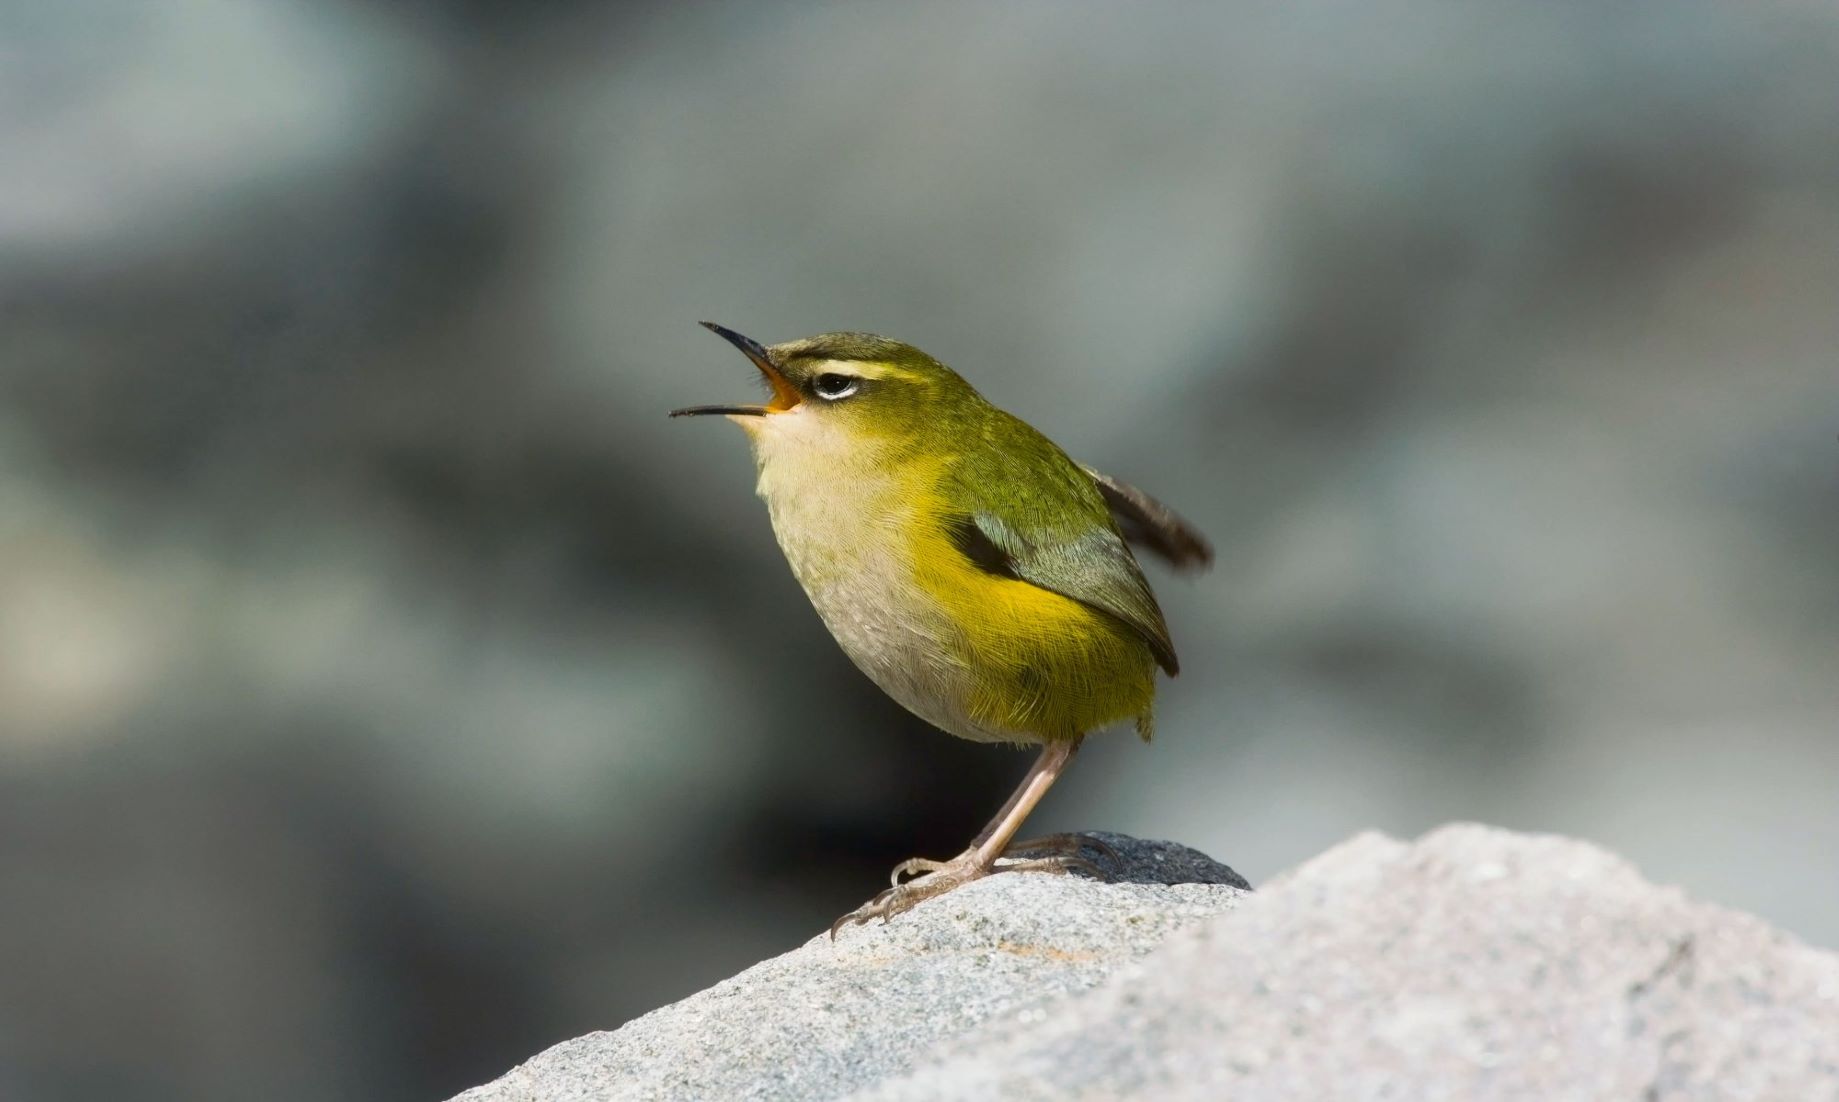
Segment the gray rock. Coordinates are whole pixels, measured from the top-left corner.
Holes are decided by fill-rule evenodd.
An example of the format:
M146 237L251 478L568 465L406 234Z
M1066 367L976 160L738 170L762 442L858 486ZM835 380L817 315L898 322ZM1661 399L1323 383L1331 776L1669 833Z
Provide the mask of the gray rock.
M1120 966L1154 949L1174 930L1200 923L1245 899L1247 883L1233 870L1185 846L1094 833L1112 851L1085 850L1116 882L1034 873L991 877L924 904L889 923L844 928L833 943L826 934L693 996L634 1020L614 1031L589 1035L556 1045L494 1082L459 1096L465 1102L522 1102L603 1099L837 1098L902 1073L946 1042L1002 1021L1042 1021L1051 1005L1099 982Z
M1411 844L1365 834L1250 895L1228 886L1103 884L1072 877L998 876L921 907L888 925L845 931L834 948L823 938L617 1030L561 1044L463 1100L773 1097L882 1099L1296 1099L1839 1099L1839 956L1809 948L1753 919L1648 883L1623 861L1582 842L1468 826L1445 827ZM1211 868L1170 848L1106 835L1128 866Z
M1136 968L1033 1025L1010 1023L946 1047L929 1066L863 1096L877 1099L1303 1099L1518 1100L1839 1099L1839 957L1798 944L1752 917L1689 901L1677 890L1650 885L1627 863L1593 846L1566 839L1455 825L1408 845L1376 835L1357 837L1275 883L1235 913L1176 936Z

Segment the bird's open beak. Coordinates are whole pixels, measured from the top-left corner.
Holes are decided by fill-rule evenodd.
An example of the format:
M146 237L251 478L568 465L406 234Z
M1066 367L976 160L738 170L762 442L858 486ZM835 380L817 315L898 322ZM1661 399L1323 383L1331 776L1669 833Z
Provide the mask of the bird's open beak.
M690 407L671 411L671 417L721 414L730 415L757 416L786 411L797 405L801 399L800 394L772 363L766 349L754 340L715 323L705 321L700 324L728 341L743 352L753 363L773 389L773 398L766 405L710 405Z

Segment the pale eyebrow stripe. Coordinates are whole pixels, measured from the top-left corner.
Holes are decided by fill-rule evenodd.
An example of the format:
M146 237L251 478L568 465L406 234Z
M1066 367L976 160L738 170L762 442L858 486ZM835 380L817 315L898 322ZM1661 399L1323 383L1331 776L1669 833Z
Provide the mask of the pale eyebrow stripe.
M858 376L870 380L893 378L915 381L921 379L918 374L907 369L881 361L865 360L841 360L825 358L811 362L810 369L813 374L820 374L829 371L839 374Z

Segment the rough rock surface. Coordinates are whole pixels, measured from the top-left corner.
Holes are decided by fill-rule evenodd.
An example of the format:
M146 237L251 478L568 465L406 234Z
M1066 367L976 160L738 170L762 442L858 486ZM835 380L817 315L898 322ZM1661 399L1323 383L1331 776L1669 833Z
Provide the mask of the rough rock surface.
M1676 890L1652 885L1620 859L1579 841L1455 825L1408 844L1370 834L1341 845L1251 896L1223 886L1118 884L1029 875L992 878L917 909L890 924L846 931L835 949L823 938L615 1031L565 1042L463 1100L672 1098L1085 1099L1724 1099L1839 1100L1839 956L1806 947L1749 916L1690 901ZM1134 866L1150 844L1106 836Z
M1119 882L1106 884L1074 875L1014 874L975 882L884 924L847 927L832 942L827 933L695 995L634 1020L614 1031L592 1034L556 1045L492 1083L459 1096L465 1102L556 1102L595 1099L839 1098L912 1068L947 1042L1002 1021L1041 1021L1052 1004L1101 981L1119 966L1156 948L1171 931L1201 922L1249 897L1238 873L1189 848L1095 833L1113 854L1084 851Z

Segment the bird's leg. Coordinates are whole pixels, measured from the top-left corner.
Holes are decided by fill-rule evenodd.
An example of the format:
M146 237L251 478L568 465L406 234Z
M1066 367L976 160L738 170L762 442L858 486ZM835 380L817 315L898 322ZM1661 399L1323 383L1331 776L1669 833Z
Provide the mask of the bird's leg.
M1081 738L1048 743L1010 797L964 852L947 862L915 857L896 866L891 878L894 885L832 924L831 937L845 924L861 924L879 916L884 922L926 900L998 871L1064 871L1069 867L1091 867L1075 854L997 865L1023 821L1076 755ZM903 876L916 877L903 882Z
M1056 744L1048 744L1030 768L1029 772L1007 798L1003 805L959 856L945 861L920 857L910 858L895 866L890 875L890 883L897 888L908 878L943 870L966 861L1007 826L1009 836L1018 830L1022 821L1076 752L1079 745L1075 742L1036 791L1031 785L1048 764L1049 756L1056 748ZM1029 799L1025 807L1023 799Z

